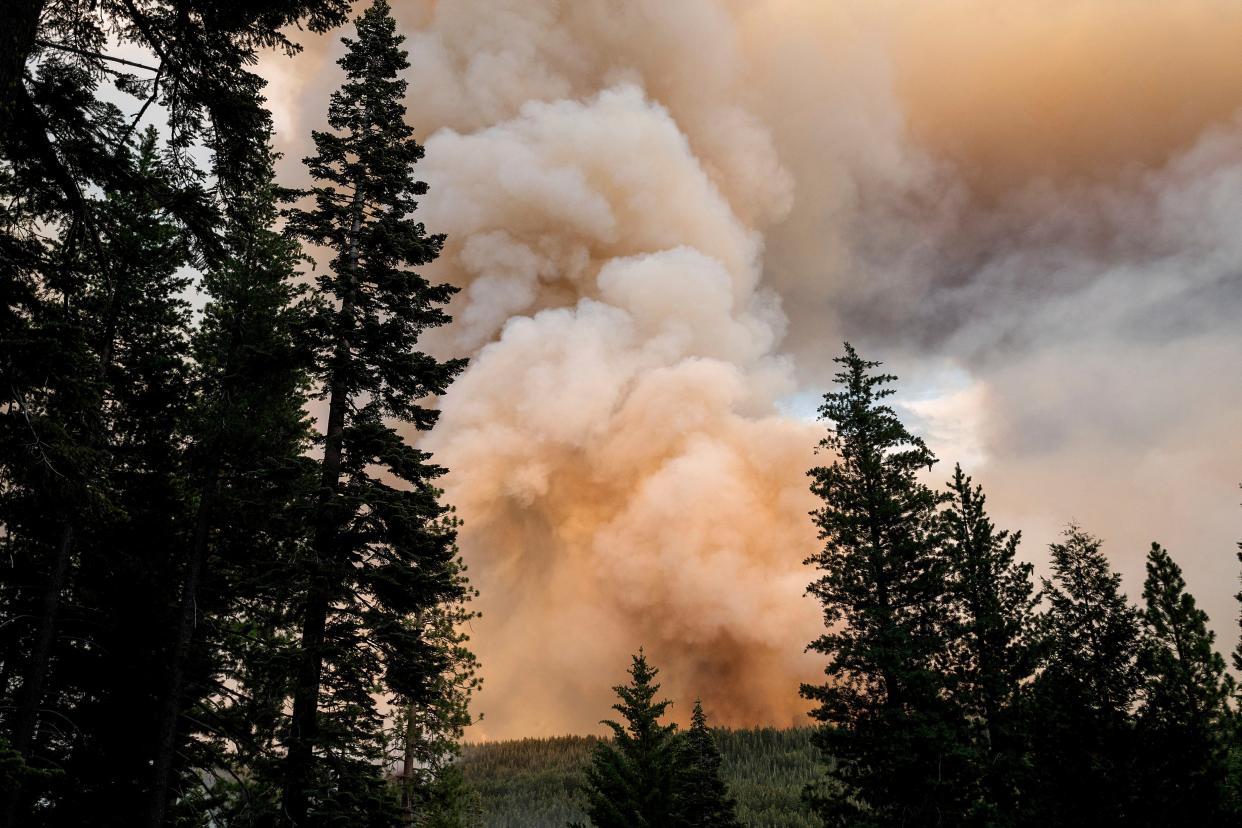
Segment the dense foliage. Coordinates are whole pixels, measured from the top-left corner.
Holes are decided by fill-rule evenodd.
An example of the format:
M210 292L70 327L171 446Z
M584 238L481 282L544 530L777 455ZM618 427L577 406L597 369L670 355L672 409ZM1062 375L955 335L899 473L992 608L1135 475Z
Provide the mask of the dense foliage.
M612 706L622 721L603 720L614 736L610 741L597 744L591 765L587 770L585 790L587 815L594 828L651 828L675 825L678 802L676 785L681 756L676 725L660 721L672 702L656 698L661 686L654 681L658 673L641 651L633 657L629 670L630 682L613 688L620 700Z
M674 800L673 818L670 824L687 828L737 828L736 801L729 792L721 773L722 759L715 737L707 725L707 719L700 700L695 701L690 726L680 737L673 780Z
M0 296L0 538L6 560L0 618L0 825L378 825L463 823L461 779L448 769L477 680L462 629L472 595L454 546L456 522L433 486L441 469L397 433L394 422L429 429L436 418L419 400L442 392L461 366L438 363L416 349L420 332L448 321L441 309L450 292L408 269L433 260L442 242L409 217L424 187L411 174L421 152L404 123L404 57L387 4L378 2L362 14L342 65L346 74L311 163L314 176L350 186L350 210L333 212L332 186L318 188L280 217L291 194L276 185L263 83L251 70L260 48L295 50L286 27L324 31L345 21L350 5L340 0L180 3L157 0L21 0L9 7L0 55ZM328 273L307 288L305 240L337 251ZM319 434L307 413L317 395L337 414Z
M409 65L386 0L376 0L357 21L357 33L339 62L347 81L330 99L327 131L313 133L316 154L305 160L316 185L311 208L289 211L289 228L295 235L332 253L329 267L316 280L307 333L311 353L310 374L328 406L308 552L292 574L301 630L282 783L281 824L296 826L334 819L346 790L354 820L363 802L372 813L364 824L384 824L386 803L374 769L386 760L387 741L376 690L405 708L426 707L443 694L442 673L459 668L435 634L437 607L458 605L469 597L456 555L454 527L433 483L444 471L396 430L399 423L418 431L432 428L438 412L420 403L442 393L464 365L459 361L442 363L417 349L421 332L449 321L442 308L455 290L447 285L432 285L410 268L431 263L439 253L444 237L428 235L412 214L427 186L413 178L413 168L423 153L405 119L405 83L398 74Z

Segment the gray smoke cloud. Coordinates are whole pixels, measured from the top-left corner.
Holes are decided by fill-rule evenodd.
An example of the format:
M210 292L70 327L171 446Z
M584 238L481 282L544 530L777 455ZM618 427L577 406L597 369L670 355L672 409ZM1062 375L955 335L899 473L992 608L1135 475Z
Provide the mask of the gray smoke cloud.
M645 644L682 713L697 694L722 724L792 724L805 712L796 687L819 669L802 651L820 624L800 561L816 547L805 475L822 429L812 416L844 337L901 373L905 411L947 463L959 460L988 488L999 523L1026 531L1025 555L1043 564L1043 547L1070 518L1101 534L1135 597L1149 540L1169 545L1229 647L1233 641L1233 542L1242 535L1239 352L1242 303L1242 121L1241 6L1210 0L1171 4L940 1L925 3L789 0L458 0L452 3L408 0L395 4L411 55L409 114L428 150L419 172L432 185L420 217L450 243L428 275L461 285L452 324L428 341L439 354L471 356L471 366L441 402L442 422L424 443L451 471L445 489L465 521L461 545L483 594L474 642L485 668L479 739L595 730L630 652ZM316 40L297 61L266 64L283 150L298 159L334 85L338 44Z

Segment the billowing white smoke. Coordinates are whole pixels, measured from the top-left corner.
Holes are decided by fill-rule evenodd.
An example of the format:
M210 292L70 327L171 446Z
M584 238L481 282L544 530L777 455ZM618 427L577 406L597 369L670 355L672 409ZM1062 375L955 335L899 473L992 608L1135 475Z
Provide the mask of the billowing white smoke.
M796 390L791 362L775 354L785 320L775 296L760 291L760 238L737 217L668 112L629 83L580 101L531 103L500 124L468 134L445 130L430 136L424 174L440 198L428 201L427 222L450 233L453 277L466 285L455 331L461 348L478 354L443 402L442 420L425 445L451 469L446 492L466 520L462 544L485 597L476 642L490 685L481 702L488 735L587 729L608 710L603 696L631 653L643 644L665 671L666 690L684 701L701 694L728 721L792 721L799 708L795 684L801 647L789 648L791 631L810 640L817 612L800 598L806 579L798 564L813 540L805 514L810 506L803 476L816 438L814 428L779 415L775 402Z

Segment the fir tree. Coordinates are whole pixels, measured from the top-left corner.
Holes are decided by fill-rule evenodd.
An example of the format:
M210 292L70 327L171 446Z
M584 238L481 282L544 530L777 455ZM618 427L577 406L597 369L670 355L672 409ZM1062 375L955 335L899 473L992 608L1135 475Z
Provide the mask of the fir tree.
M471 589L461 600L441 603L409 620L410 624L420 629L414 631L435 647L441 671L433 680L433 688L422 705L407 704L396 722L402 766L400 778L401 798L409 825L420 825L439 813L444 820L455 811L456 794L461 792L454 778L453 762L460 754L460 740L466 727L473 722L468 705L483 681L477 675L478 661L468 647L467 623L480 615L470 609L466 601L477 593Z
M1242 638L1240 638L1232 653L1232 665L1235 671L1242 673ZM1236 555L1239 563L1242 564L1242 542L1238 542ZM1234 595L1241 608L1242 606L1242 589ZM1242 630L1242 608L1240 609L1238 619L1238 626ZM1242 688L1242 683L1237 687Z
M84 734L64 766L68 777L59 817L65 823L100 821L98 814L107 814L118 823L134 824L141 816L131 808L149 766L155 692L166 665L158 634L172 622L167 597L174 581L188 492L184 486L184 449L193 395L186 266L191 260L185 233L148 191L112 193L96 219L108 264L101 274L93 317L101 360L110 511L83 526L77 537L78 566L66 610L65 636L90 643L89 647L71 648L73 670L82 676L83 700L67 715ZM137 154L135 173L156 182L176 175L166 157L158 157L156 130L148 129Z
M23 142L6 145L0 177L4 200L2 246L7 275L0 282L5 304L0 337L0 476L0 518L11 564L5 597L7 621L3 661L13 685L4 687L7 739L24 764L42 763L33 755L48 748L38 745L40 719L54 690L48 686L62 637L64 593L73 580L75 558L83 527L110 513L104 409L104 381L110 374L109 355L99 351L107 324L94 315L107 309L100 297L108 292L104 239L99 237L98 218L104 206L75 190L81 215L90 216L91 238L82 230L86 220L66 217L61 191ZM0 792L0 826L14 825L22 790L16 785ZM115 125L115 110L91 104L90 111L107 126ZM90 98L95 84L77 73L73 79L84 81L84 96ZM119 152L125 163L132 163L131 146Z
M1238 821L1242 821L1242 683L1235 682L1235 694L1233 714L1229 725L1230 743L1226 758L1226 776L1225 809ZM1235 671L1242 673L1242 637L1232 652L1232 663ZM1242 542L1238 542L1236 555L1238 560L1242 564ZM1242 590L1235 594L1235 598L1242 606ZM1242 612L1239 612L1238 625L1242 628Z
M613 708L621 715L623 723L612 720L602 722L613 732L613 743L599 742L586 777L587 814L593 828L661 828L675 824L675 768L678 762L679 744L675 725L660 722L671 702L657 699L660 685L654 681L659 671L650 665L641 648L629 668L630 683L613 687L620 700Z
M707 720L700 701L695 700L690 729L681 735L677 753L677 766L674 784L674 813L671 825L687 828L740 828L736 813L736 804L721 776L722 758L713 735L707 726Z
M984 492L957 465L949 485L952 498L944 513L945 549L950 569L949 588L961 626L951 662L953 681L952 695L960 716L972 724L975 759L974 773L981 795L972 809L971 820L989 825L1012 824L1021 810L1020 783L1027 761L1023 722L1023 684L1034 672L1038 658L1032 638L1035 603L1031 565L1015 559L1021 533L998 532L987 513Z
M235 745L249 742L250 732L219 723L214 705L203 707L227 679L246 689L246 678L232 673L239 626L253 628L256 603L285 604L290 596L272 588L272 573L290 565L291 539L299 537L305 515L296 512L296 502L305 500L313 486L310 461L302 456L308 446L309 430L304 410L308 380L305 349L297 337L306 317L294 279L299 258L297 244L275 231L278 193L272 182L272 155L261 175L228 197L231 203L222 259L205 273L203 285L209 301L192 343L196 360L195 397L186 450L187 485L193 494L185 518L175 583L172 589L173 619L163 653L166 662L155 729L147 824L154 828L163 824L171 790L193 789L211 767L225 762L224 751L209 754L196 766L193 748L225 738ZM249 658L264 659L249 640L243 645ZM208 727L189 727L185 717L210 721Z
M118 801L112 798L141 772L147 758L127 735L143 725L150 706L147 689L160 667L145 634L162 623L162 580L182 504L180 451L189 391L184 267L189 253L179 229L147 194L121 191L88 202L106 267L97 267L98 259L66 245L47 274L70 281L63 307L75 333L64 344L81 346L79 367L29 397L27 428L74 442L73 453L52 460L57 443L47 442L38 450L47 460L29 465L55 471L46 489L32 478L31 494L53 508L39 517L61 542L29 545L37 537L19 522L5 523L26 550L47 555L38 610L27 615L35 628L18 711L13 722L14 744L28 759L57 768L52 786L26 800L65 824L79 823ZM135 175L156 182L168 175L151 131L136 150L123 152ZM20 787L6 790L4 819L23 822ZM40 727L34 709L45 719L72 723L77 735L71 738L59 726ZM72 386L83 392L81 396L65 394Z
M482 811L481 796L467 782L461 768L455 765L448 765L438 774L423 795L424 802L415 821L408 823L423 828L474 828L481 823Z
M335 254L326 271L315 280L322 305L311 328L315 338L313 375L328 402L315 519L304 571L299 661L294 676L281 809L284 824L301 826L335 817L382 825L395 818L381 784L387 737L373 691L379 686L401 706L429 704L436 696L444 651L407 620L440 603L460 601L468 591L454 552L454 527L441 521L445 511L433 482L444 471L399 434L393 420L423 431L433 426L437 412L420 404L425 397L441 394L463 365L460 361L442 363L417 349L421 332L449 321L442 307L456 289L432 284L408 268L432 262L444 242L410 217L427 186L413 178L413 166L424 154L405 121L405 83L398 74L409 66L387 2L378 0L357 19L357 39L346 38L345 84L331 96L327 122L333 131L312 133L317 153L305 162L316 181L313 209L290 211L290 230Z
M1223 824L1222 798L1225 769L1226 735L1230 717L1227 702L1233 688L1223 657L1214 650L1215 635L1208 627L1208 618L1186 589L1180 568L1159 544L1153 543L1148 556L1144 592L1147 641L1142 660L1144 683L1139 719L1143 778L1138 781L1143 800L1141 817L1147 825L1167 825L1178 821L1200 825Z
M1142 680L1136 659L1142 644L1140 615L1120 591L1121 577L1112 571L1097 539L1073 524L1065 531L1063 542L1051 545L1053 578L1042 583L1049 608L1040 623L1046 662L1033 686L1038 724L1034 732L1037 776L1033 788L1031 819L1067 825L1123 824L1135 818L1130 769L1132 750L1132 712Z
M811 795L818 811L828 823L854 825L937 824L954 812L952 782L963 761L962 740L943 700L947 679L937 662L949 647L947 568L940 547L938 509L944 499L917 480L918 473L937 462L922 440L910 434L883 400L894 392L884 386L896 378L871 372L879 363L864 361L848 343L836 379L842 389L826 395L819 414L834 425L820 446L837 454L831 465L811 469L812 490L824 503L813 515L825 548L805 561L824 573L807 590L821 602L827 631L808 648L829 658L826 684L802 686L802 694L817 704L811 715L819 722L818 745L834 761L824 789Z

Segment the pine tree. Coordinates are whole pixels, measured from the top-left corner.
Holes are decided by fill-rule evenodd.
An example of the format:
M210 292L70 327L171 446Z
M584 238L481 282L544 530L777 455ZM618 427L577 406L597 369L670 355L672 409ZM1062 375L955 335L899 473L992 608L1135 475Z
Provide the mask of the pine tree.
M4 537L6 565L2 623L4 729L21 781L34 781L28 770L55 768L60 752L41 739L40 724L54 691L49 686L58 652L63 652L63 596L72 579L75 545L83 523L110 510L103 485L107 458L102 446L101 396L100 367L92 347L88 326L79 310L81 287L72 246L36 239L38 218L10 216L6 252L28 255L11 270L11 279L0 279L6 298L4 325L0 333L0 395L0 524ZM24 785L16 784L0 789L0 825L15 825Z
M13 683L5 686L4 722L9 742L23 764L44 764L36 755L48 746L38 744L42 714L53 691L48 685L63 637L64 593L73 580L75 559L83 527L110 513L104 409L105 380L110 374L110 354L100 350L107 325L94 315L108 307L99 300L111 282L98 220L103 204L82 194L90 179L84 175L73 186L76 214L70 218L59 181L47 172L47 161L17 133L0 131L4 154L0 177L5 205L0 243L7 271L2 286L5 305L0 332L0 408L4 413L0 425L0 521L12 561L8 589L0 593L13 626L7 630L3 659ZM53 84L80 82L82 93L75 102L90 101L96 83L84 73L48 67L35 80ZM16 785L0 791L0 826L14 825L22 788ZM81 102L103 134L111 134L117 120L115 109L92 102ZM132 147L120 147L117 155L124 164L133 164ZM19 96L30 97L26 84L19 79Z
M314 525L303 567L300 654L294 677L281 810L284 824L302 826L332 817L384 825L398 817L381 784L388 738L372 691L379 686L401 706L428 704L436 695L443 653L407 620L438 604L462 600L468 590L456 561L453 525L446 525L434 480L444 471L399 434L393 420L423 431L432 427L437 413L419 401L442 393L464 363L440 362L416 349L421 332L449 321L442 308L456 289L430 283L408 268L432 262L444 242L410 217L427 186L414 178L412 167L424 153L405 121L405 83L398 74L409 66L387 2L378 0L357 19L357 39L346 38L345 84L331 96L327 122L333 131L312 133L317 153L306 161L316 185L313 209L289 211L289 228L302 238L335 254L316 282L321 303L314 325L314 377L328 403Z
M695 701L690 728L680 736L677 754L677 765L674 783L674 814L670 825L688 828L740 828L736 813L736 803L721 776L722 758L713 735L707 726L707 720L700 701Z
M1141 662L1145 682L1140 710L1141 762L1142 819L1149 825L1167 825L1178 821L1200 825L1223 824L1222 799L1225 770L1226 732L1230 717L1227 702L1233 688L1223 657L1214 650L1215 635L1208 627L1208 618L1186 589L1180 568L1159 544L1153 543L1148 556L1144 592L1147 641Z
M73 676L83 700L64 713L83 734L63 765L67 777L58 817L66 824L99 820L102 812L118 823L132 824L138 815L131 807L148 769L154 693L166 666L156 632L172 623L166 597L173 582L187 493L184 486L184 450L192 397L186 265L192 260L184 232L146 191L135 193L110 193L96 219L108 264L100 274L91 314L102 371L105 446L108 455L106 488L111 509L82 526L74 543L79 557L72 588L67 594L64 635L91 646L67 648L68 660L57 669L62 677ZM135 173L153 181L168 180L175 174L165 156L158 155L156 131L148 129L138 150Z
M212 765L194 764L194 748L223 738L236 745L247 741L251 733L220 725L213 707L204 707L226 679L247 686L229 667L236 659L237 626L252 626L251 608L264 601L278 607L291 597L272 589L272 573L288 566L291 539L298 538L305 515L295 511L314 486L311 464L304 456L310 434L304 409L308 379L304 344L297 338L306 318L295 279L299 255L297 244L274 230L278 193L272 182L272 154L265 169L242 190L229 192L230 209L220 262L206 271L203 286L209 300L192 342L196 362L195 399L186 447L187 485L192 494L185 517L170 604L174 607L163 654L165 666L159 697L146 821L153 828L163 825L171 790L192 790ZM224 763L228 751L217 751L202 758L212 764ZM209 727L188 727L186 714L196 721L211 720ZM262 658L251 640L243 645L248 656Z
M674 778L679 746L675 725L659 722L671 703L667 700L655 700L661 686L654 681L659 671L649 664L641 648L629 667L630 683L613 687L620 700L612 708L620 714L624 724L613 720L603 722L613 733L613 743L599 742L586 776L587 815L593 828L661 828L674 824L675 798Z
M1121 592L1121 577L1112 571L1097 539L1073 524L1065 530L1063 542L1050 545L1054 578L1042 582L1049 608L1040 623L1046 662L1034 685L1036 774L1030 818L1065 825L1123 824L1135 818L1131 777L1132 713L1142 681L1136 658L1142 646L1140 615Z
M1013 823L1021 809L1020 783L1028 760L1023 723L1024 684L1037 667L1037 654L1032 638L1036 598L1032 581L1032 565L1015 559L1021 534L998 531L986 512L986 499L981 487L975 486L958 465L949 484L952 499L944 513L945 549L950 569L949 588L961 626L952 659L953 697L959 714L974 726L974 775L981 794L970 815L972 821L994 826Z
M1233 816L1235 822L1242 821L1242 683L1235 683L1235 694L1233 714L1229 723L1230 744L1226 756L1225 810ZM1232 653L1232 663L1235 671L1242 673L1242 637ZM1242 542L1238 542L1236 555L1238 560L1242 564ZM1235 598L1242 606L1242 590L1235 594ZM1238 625L1242 628L1242 611L1238 618Z
M425 801L416 822L410 823L421 828L474 828L481 823L483 812L481 798L466 780L461 768L456 765L449 765L438 774L424 795Z
M478 661L468 647L467 623L480 615L469 608L467 600L477 595L471 588L461 600L442 603L410 619L424 639L435 647L442 671L434 679L434 688L422 705L407 704L396 723L402 766L400 778L401 800L409 825L421 825L437 814L442 822L456 811L457 794L464 793L453 778L455 760L460 754L460 742L465 728L473 722L469 707L473 695L483 683L477 674Z
M1242 673L1242 638L1240 638L1232 653L1232 665L1235 671ZM1238 542L1236 555L1239 563L1242 564L1242 542ZM1242 606L1242 589L1235 594L1235 598ZM1238 620L1238 626L1242 629L1242 609L1240 609ZM1242 688L1242 683L1237 687Z
M821 602L827 631L808 648L829 658L824 685L803 685L802 694L817 704L811 715L822 724L816 742L833 764L823 790L810 795L817 810L830 825L937 824L957 809L952 782L964 759L962 739L943 700L947 679L938 663L950 645L947 566L940 548L938 509L944 499L918 481L917 474L937 462L922 440L910 434L883 400L894 392L884 386L896 378L871 372L879 363L864 361L848 343L836 379L842 389L826 395L819 414L834 425L820 446L837 454L831 465L811 469L812 490L824 503L813 515L825 547L806 561L824 573L807 590Z
M102 258L75 253L65 244L42 277L45 286L67 278L60 331L75 331L60 346L79 344L79 371L63 374L30 396L31 433L56 434L76 446L62 463L51 441L39 450L48 460L29 465L55 472L48 485L29 477L31 514L62 541L29 546L36 536L18 521L4 523L23 549L46 555L47 578L40 586L39 610L26 615L35 630L14 727L14 746L29 758L57 770L47 780L53 784L27 799L68 825L83 821L74 814L92 814L141 772L147 757L134 749L129 734L142 727L150 704L145 692L159 669L145 633L161 626L161 580L182 503L179 454L189 388L184 267L190 254L178 226L162 215L149 195L122 191L88 201ZM170 173L157 154L153 130L136 149L123 150L135 176L157 183ZM22 822L21 789L6 790L4 819ZM39 719L72 724L72 737L60 726L39 727ZM30 318L45 325L59 314ZM111 741L105 763L97 755ZM14 463L8 471L25 475ZM63 393L76 387L83 395Z

